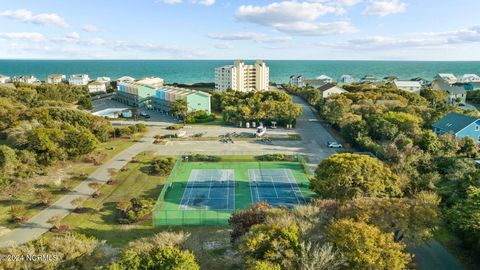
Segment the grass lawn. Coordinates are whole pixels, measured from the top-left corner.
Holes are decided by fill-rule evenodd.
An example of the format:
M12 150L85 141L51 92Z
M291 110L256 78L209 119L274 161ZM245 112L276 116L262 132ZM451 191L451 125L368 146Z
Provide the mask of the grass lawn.
M117 173L113 178L116 183L112 185L104 185L100 190L101 196L97 198L91 198L84 202L83 207L95 209L90 213L83 213L81 214L73 213L66 217L62 222L71 227L74 231L95 237L101 240L106 240L111 246L122 246L129 242L138 238L149 236L156 232L161 231L161 229L153 229L150 217L143 221L136 224L118 224L115 219L115 211L117 202L128 201L133 198L146 198L156 199L161 190L167 177L156 176L148 174L148 167L153 157L152 153L139 154L136 158L136 162L131 162L126 165L123 170Z
M60 162L47 168L47 174L43 176L36 176L30 179L25 180L13 190L14 198L10 200L9 195L10 191L6 190L0 191L0 225L11 229L16 227L20 224L14 224L9 222L11 204L24 206L26 210L25 217L27 219L32 217L46 207L39 206L35 194L38 189L45 189L53 193L52 202L57 200L67 193L61 190L60 182L65 179L71 179L72 187L76 186L90 174L94 172L101 164L95 165L90 162L85 162L82 160L68 161ZM102 144L94 151L93 156L101 155L103 163L132 145L144 135L138 134L129 139L121 138L112 140Z

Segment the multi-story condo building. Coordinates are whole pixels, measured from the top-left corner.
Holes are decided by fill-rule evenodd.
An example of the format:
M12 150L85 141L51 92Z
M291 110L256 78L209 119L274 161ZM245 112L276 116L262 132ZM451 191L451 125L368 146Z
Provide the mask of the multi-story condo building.
M90 80L89 75L85 74L74 74L70 76L69 83L72 85L86 85L88 84Z
M66 75L60 74L51 74L47 76L47 83L53 84L57 84L66 82Z
M187 101L187 106L189 111L206 111L209 115L211 112L211 98L210 94L204 92L169 86L165 86L157 80L151 78L146 80L148 82L152 82L152 84L145 83L145 80L134 82L118 82L118 90L116 98L119 102L123 103L129 106L145 108L166 113L170 111L170 104L176 100L183 99ZM158 83L153 83L155 81Z
M224 91L228 89L246 92L255 90L260 91L269 89L269 68L263 60L258 60L252 65L245 64L245 62L241 60L236 60L233 65L222 66L215 69L215 90Z
M13 81L15 82L32 83L30 84L36 83L40 83L40 82L35 76L31 75L23 75L19 76L15 76L13 77Z
M107 88L106 89L106 84L103 82L95 81L88 84L88 89L89 93L106 92Z

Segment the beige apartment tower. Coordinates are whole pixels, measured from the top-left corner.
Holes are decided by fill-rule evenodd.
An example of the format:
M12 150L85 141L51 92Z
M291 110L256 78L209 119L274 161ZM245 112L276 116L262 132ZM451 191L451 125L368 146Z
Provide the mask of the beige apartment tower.
M233 65L228 65L216 68L215 71L215 88L219 91L226 91L227 89L231 89L235 91L241 91L245 92L252 91L259 91L268 90L269 86L269 68L263 60L258 60L252 65L245 64L244 60L236 60Z

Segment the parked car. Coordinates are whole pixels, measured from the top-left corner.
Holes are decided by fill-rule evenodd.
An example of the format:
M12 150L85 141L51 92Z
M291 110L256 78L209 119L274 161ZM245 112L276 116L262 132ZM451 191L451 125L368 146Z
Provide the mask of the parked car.
M343 145L337 142L328 142L327 144L329 148L343 148Z
M147 114L143 112L142 112L139 114L141 117L148 118L146 119L150 118L150 115Z

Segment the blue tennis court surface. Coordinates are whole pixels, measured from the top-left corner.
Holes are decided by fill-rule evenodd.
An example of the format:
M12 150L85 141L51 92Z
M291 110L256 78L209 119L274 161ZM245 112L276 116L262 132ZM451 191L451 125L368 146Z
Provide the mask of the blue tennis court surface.
M261 201L266 201L271 205L276 207L281 206L293 207L293 206L306 203L305 199L290 169L249 169L248 171L253 204Z
M235 210L234 200L235 188L234 170L226 169L195 169L191 171L179 208L181 210Z

